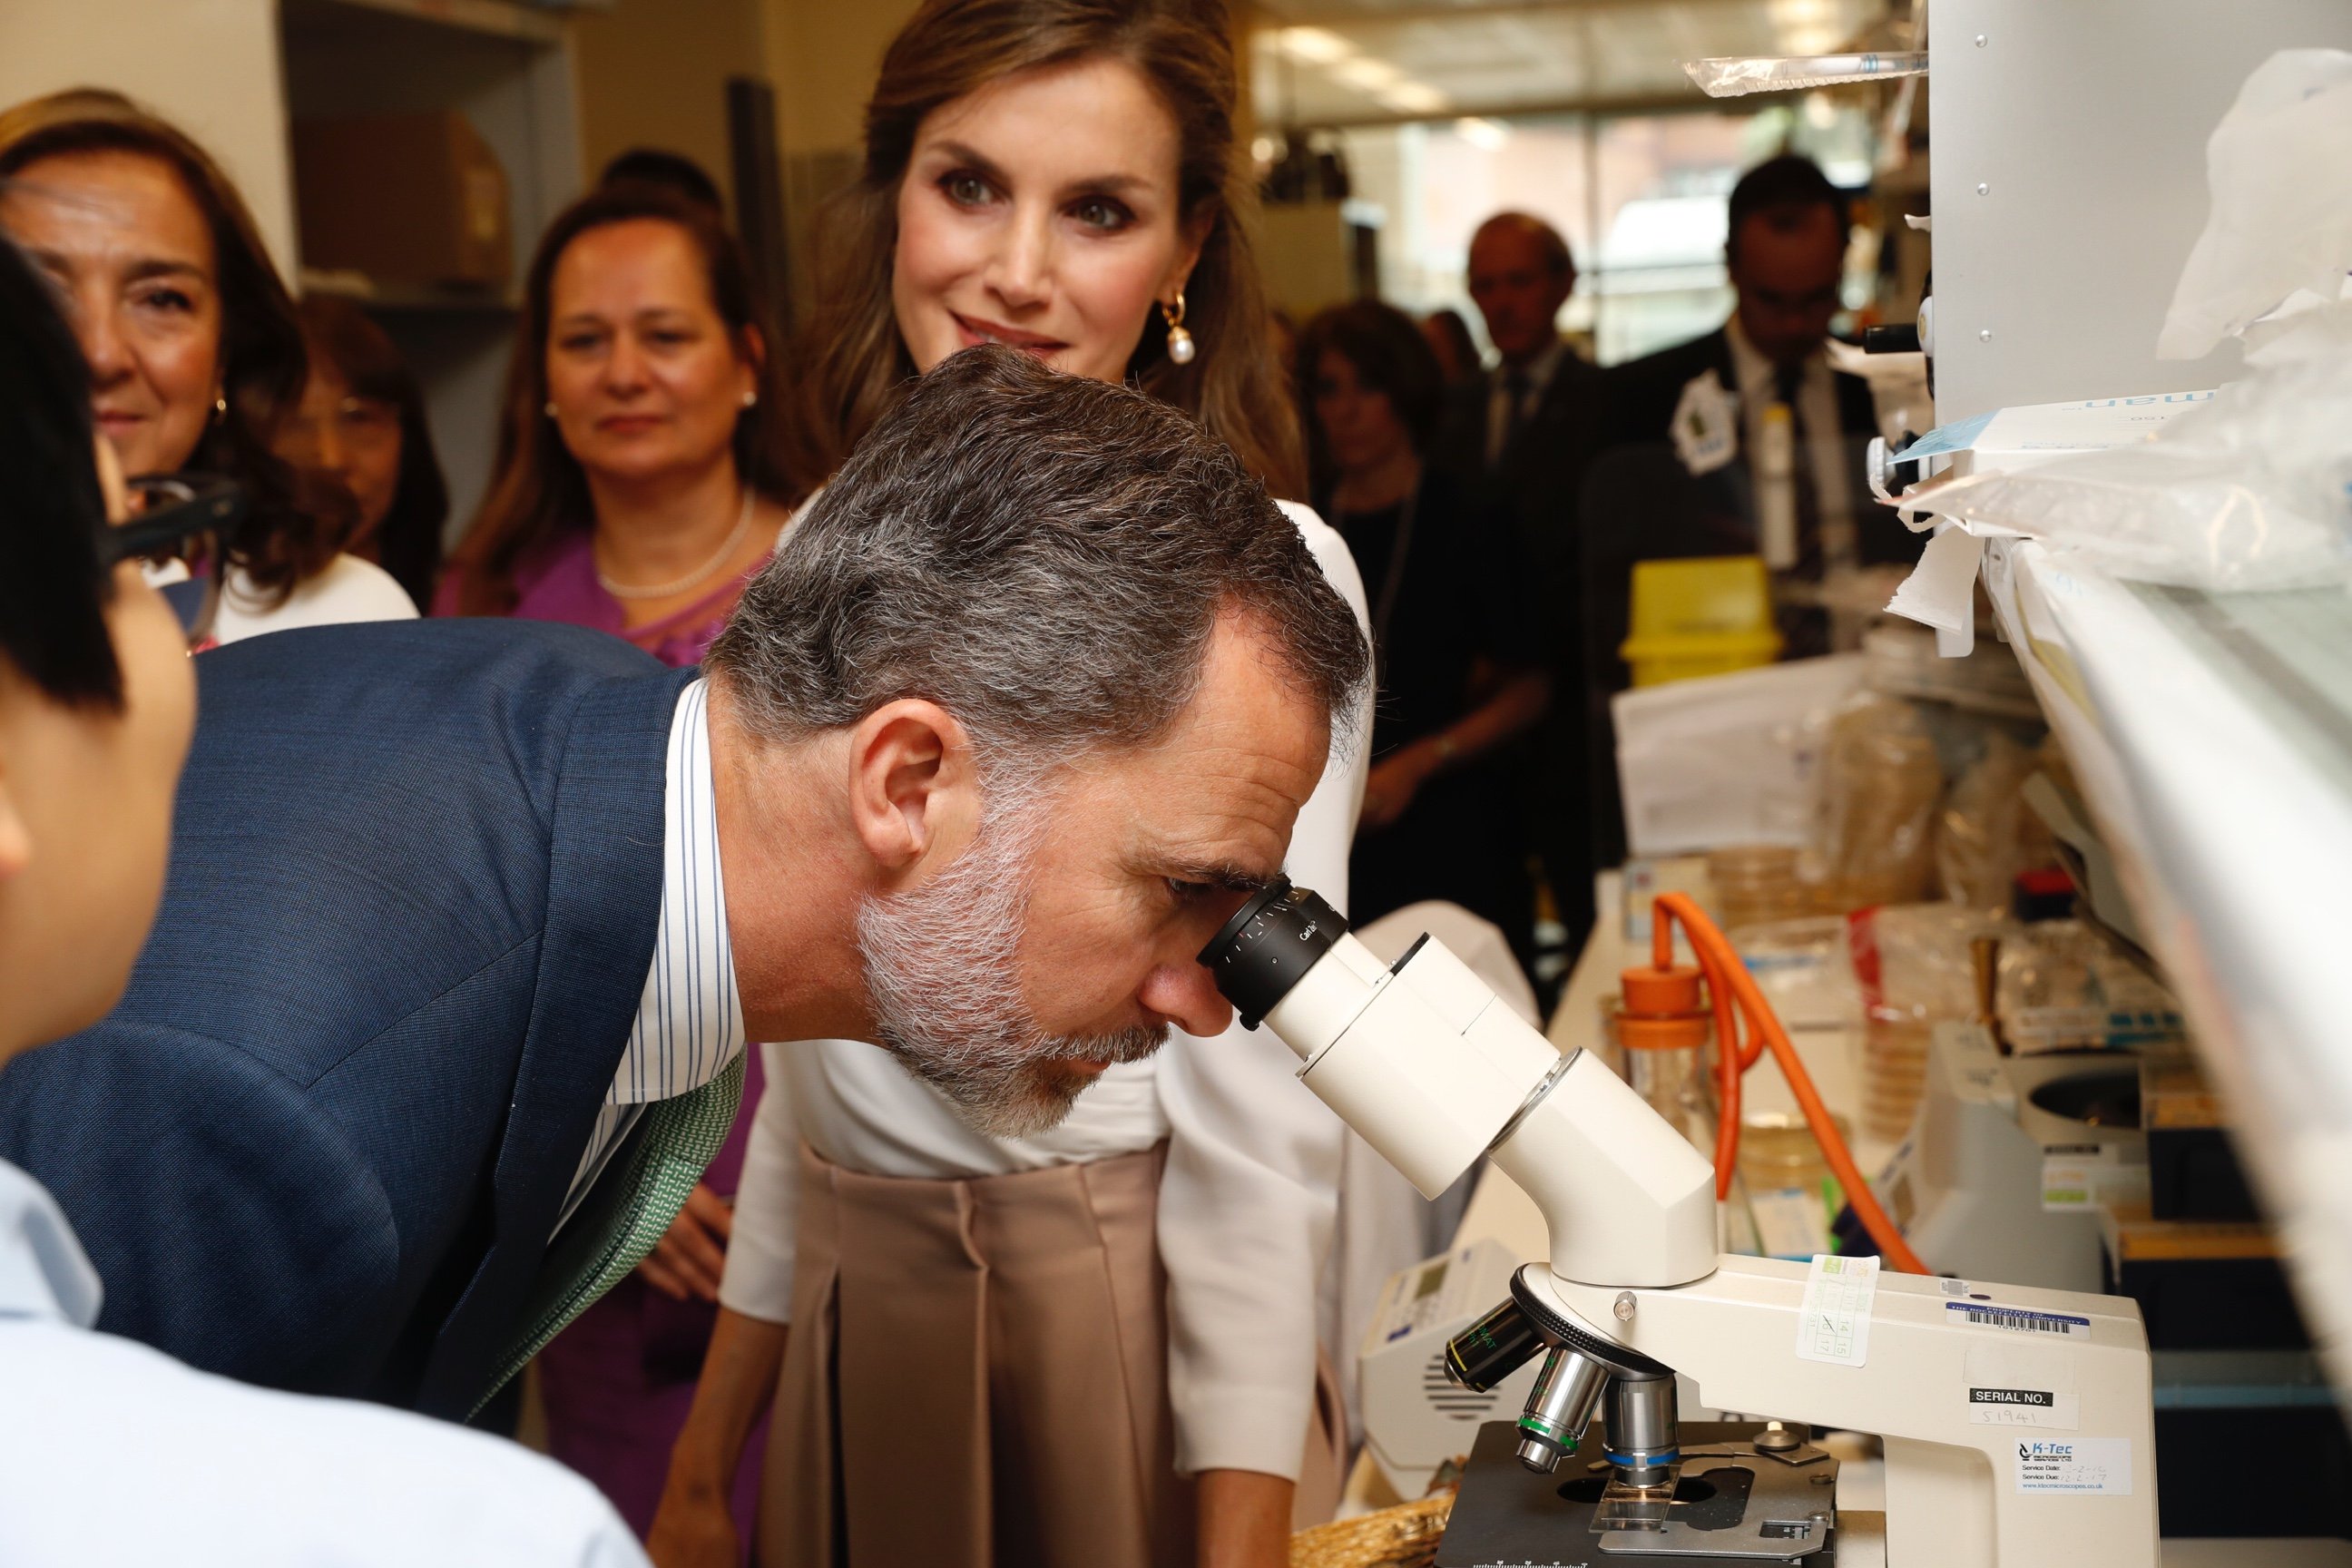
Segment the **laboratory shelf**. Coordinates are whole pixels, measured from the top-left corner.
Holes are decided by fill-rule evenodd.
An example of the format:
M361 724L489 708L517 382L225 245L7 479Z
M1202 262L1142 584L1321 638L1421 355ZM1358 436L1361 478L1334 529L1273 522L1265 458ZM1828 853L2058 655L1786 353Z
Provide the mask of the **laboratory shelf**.
M1984 577L1999 619L2064 749L2147 944L2178 993L2284 1249L2301 1306L2336 1389L2352 1389L2352 596L2340 589L2219 595L2117 581L2070 566L2031 541L1991 545Z

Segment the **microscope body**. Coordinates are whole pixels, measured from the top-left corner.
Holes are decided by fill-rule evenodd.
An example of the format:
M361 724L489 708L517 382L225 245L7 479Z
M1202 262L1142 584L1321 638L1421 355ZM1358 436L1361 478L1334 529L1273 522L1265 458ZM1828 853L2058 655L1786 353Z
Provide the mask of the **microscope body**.
M1553 1256L1519 1271L1509 1300L1449 1346L1448 1372L1473 1386L1485 1386L1539 1353L1549 1357L1518 1425L1520 1463L1547 1473L1574 1449L1597 1409L1604 1414L1605 1461L1622 1520L1668 1508L1678 1468L1674 1373L1691 1378L1710 1407L1877 1435L1885 1444L1886 1562L1894 1568L2155 1568L2158 1535L2150 1362L2137 1305L2116 1298L1888 1274L1850 1281L1839 1305L1824 1306L1822 1265L1717 1255L1712 1166L1601 1061L1555 1050L1439 943L1425 938L1391 968L1346 933L1345 922L1313 895L1278 884L1247 904L1202 956L1250 1024L1261 1018L1303 1058L1301 1079L1429 1197L1440 1193L1483 1154L1529 1194L1545 1216ZM1657 1548L1621 1538L1602 1551L1661 1556Z

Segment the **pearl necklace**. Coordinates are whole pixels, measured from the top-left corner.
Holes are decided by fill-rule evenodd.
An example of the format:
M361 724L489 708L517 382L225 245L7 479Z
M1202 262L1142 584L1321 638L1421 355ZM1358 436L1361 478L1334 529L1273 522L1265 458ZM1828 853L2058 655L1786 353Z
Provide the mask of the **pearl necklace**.
M755 490L745 485L739 521L713 556L698 570L671 583L644 586L619 584L598 568L595 577L601 588L616 599L642 601L669 597L694 588L711 577L731 557L749 532L754 517Z

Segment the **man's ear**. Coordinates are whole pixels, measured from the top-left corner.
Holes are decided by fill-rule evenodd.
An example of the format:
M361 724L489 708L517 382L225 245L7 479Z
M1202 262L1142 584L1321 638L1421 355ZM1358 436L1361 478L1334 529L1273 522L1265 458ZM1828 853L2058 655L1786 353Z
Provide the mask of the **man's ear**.
M937 704L921 699L901 699L879 708L851 730L848 762L849 809L856 834L886 879L894 881L919 862L937 854L953 855L974 834L981 813L979 782L970 738L961 724Z

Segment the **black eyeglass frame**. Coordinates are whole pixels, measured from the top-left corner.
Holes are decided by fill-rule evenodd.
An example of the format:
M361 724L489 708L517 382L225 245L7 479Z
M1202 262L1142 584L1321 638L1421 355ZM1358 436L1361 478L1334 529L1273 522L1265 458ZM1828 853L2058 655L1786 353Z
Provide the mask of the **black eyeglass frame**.
M250 500L242 484L223 476L196 473L138 476L127 481L128 488L147 499L144 510L105 531L101 556L110 569L128 561L177 559L206 572L192 615L183 608L183 619L192 649L209 640L223 589L226 569L222 542L247 517Z

